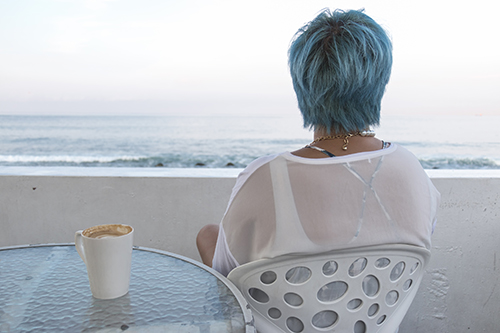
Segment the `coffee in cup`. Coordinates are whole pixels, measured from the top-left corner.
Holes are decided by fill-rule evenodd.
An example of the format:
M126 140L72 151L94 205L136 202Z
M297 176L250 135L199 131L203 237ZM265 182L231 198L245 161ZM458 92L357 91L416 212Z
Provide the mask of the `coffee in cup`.
M132 231L132 227L127 225L117 224L107 224L105 225L100 225L88 228L82 231L82 234L87 237L92 238L98 239L105 238L110 238L124 236Z
M134 229L130 226L121 224L107 224L90 227L84 230L77 231L75 235L75 246L80 256L86 265L88 274L91 291L94 297L101 299L110 299L119 297L124 295L128 292L130 279L131 259L133 244L133 233Z

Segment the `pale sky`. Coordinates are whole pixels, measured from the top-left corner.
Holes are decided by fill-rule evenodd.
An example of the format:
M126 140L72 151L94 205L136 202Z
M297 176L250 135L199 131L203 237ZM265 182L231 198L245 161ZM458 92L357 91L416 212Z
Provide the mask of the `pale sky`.
M387 1L254 0L250 1L219 0L0 0L0 114L220 114L284 114L298 111L287 65L287 49L295 32L324 8L358 9L365 8L365 12L388 30L393 40L394 54L393 74L383 101L383 113L388 114L469 114L500 115L500 52L497 17L500 7L500 2L491 0L460 2L447 0Z

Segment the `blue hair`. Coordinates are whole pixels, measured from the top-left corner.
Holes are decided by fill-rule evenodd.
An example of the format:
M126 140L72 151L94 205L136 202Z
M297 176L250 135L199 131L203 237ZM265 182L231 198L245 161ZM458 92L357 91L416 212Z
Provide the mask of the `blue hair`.
M384 29L362 11L353 10L347 11L336 10L332 13L325 8L315 19L304 26L295 35L288 52L290 71L300 110L304 120L304 127L316 129L323 128L329 133L349 133L366 129L370 126L379 124L381 101L390 76L392 64L392 43Z

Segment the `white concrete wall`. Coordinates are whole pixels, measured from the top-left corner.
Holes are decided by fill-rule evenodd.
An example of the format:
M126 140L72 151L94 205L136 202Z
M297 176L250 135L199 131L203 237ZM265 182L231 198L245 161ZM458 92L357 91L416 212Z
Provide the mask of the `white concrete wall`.
M403 323L400 332L500 332L500 286L499 282L500 274L500 173L496 171L492 172L439 171L429 173L435 185L443 196L438 217L438 223L433 236L431 260L418 294Z
M134 245L160 249L177 253L192 258L199 259L195 244L195 237L200 228L207 223L219 223L223 214L238 170L230 170L225 175L216 170L198 169L152 169L46 168L0 168L0 246L45 243L74 242L74 232L97 224L118 223L130 224L135 228Z
M72 242L76 230L103 223L126 223L135 226L135 245L163 249L199 260L195 245L196 233L206 223L218 223L225 209L238 170L187 169L35 168L0 168L0 247L25 244ZM429 170L429 174L442 195L438 224L433 239L432 258L419 292L399 332L500 332L500 321L497 317L500 306L500 242L497 238L500 234L500 171L467 171Z

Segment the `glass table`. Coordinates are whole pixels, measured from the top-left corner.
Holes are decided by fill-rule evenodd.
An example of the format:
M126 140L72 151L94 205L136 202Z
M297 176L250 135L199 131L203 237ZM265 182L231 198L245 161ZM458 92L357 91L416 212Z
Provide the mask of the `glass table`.
M129 293L119 298L111 300L101 300L92 297L85 265L77 253L73 244L49 244L43 245L0 248L0 332L195 332L255 332L252 316L242 295L232 283L215 271L193 260L164 251L135 247L132 256L132 266Z

